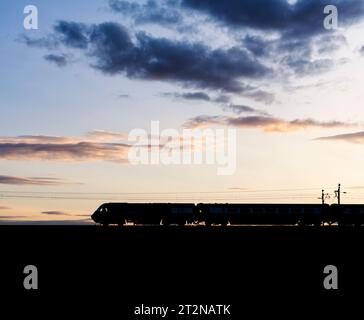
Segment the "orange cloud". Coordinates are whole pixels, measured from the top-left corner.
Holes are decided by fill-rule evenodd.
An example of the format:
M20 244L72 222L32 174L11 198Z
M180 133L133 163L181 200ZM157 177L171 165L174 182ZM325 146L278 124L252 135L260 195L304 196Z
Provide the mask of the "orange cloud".
M304 119L286 120L269 116L246 116L238 117L216 116L212 116L202 115L189 120L185 123L185 127L193 128L204 127L209 127L217 125L223 125L249 129L260 129L266 132L291 132L304 129L319 128L335 128L355 126L358 124L335 121L322 122L312 119Z
M125 139L125 134L119 133L111 133L104 131L95 131L90 133L85 137L70 137L36 136L0 137L0 160L50 160L73 161L107 160L121 162L127 162L127 155L130 145L126 143L120 142Z

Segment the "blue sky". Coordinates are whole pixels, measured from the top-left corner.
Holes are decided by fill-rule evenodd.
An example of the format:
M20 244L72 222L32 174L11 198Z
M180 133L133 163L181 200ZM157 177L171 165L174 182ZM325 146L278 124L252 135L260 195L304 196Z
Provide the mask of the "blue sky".
M192 201L231 200L235 201L316 202L322 186L333 190L339 181L350 190L347 202L362 202L363 177L361 173L364 111L362 107L363 97L364 46L363 35L364 8L361 0L330 1L339 8L339 26L338 30L324 30L323 25L325 1L302 0L289 4L286 0L236 1L216 2L207 0L141 1L98 0L94 1L32 1L39 11L39 30L23 29L23 8L30 3L26 1L1 1L0 6L0 93L0 220L80 220L102 202L108 200L173 201L183 199ZM149 129L151 120L160 120L161 127L180 129L188 123L196 126L234 128L238 130L237 171L233 176L216 176L216 166L133 166L110 160L109 154L101 155L93 147L112 142L89 134L95 132L126 134L135 128ZM74 145L81 142L97 144L76 150Z

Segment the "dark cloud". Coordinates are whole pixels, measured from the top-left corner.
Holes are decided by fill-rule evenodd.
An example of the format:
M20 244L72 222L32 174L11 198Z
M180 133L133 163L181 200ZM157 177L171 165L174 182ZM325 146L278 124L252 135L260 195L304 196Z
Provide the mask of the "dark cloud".
M262 110L260 110L247 106L243 105L229 104L230 105L223 106L223 110L226 111L230 111L234 113L239 115L243 113L253 113L263 115L269 115L268 113Z
M50 215L67 215L69 214L62 211L44 211L40 213L43 213L41 214Z
M224 95L220 95L216 97L210 97L207 93L203 92L187 92L183 93L173 92L165 92L160 94L163 96L172 97L177 99L192 100L198 100L217 103L221 106L224 111L230 111L236 114L247 113L254 113L262 115L270 115L265 111L261 110L252 108L248 106L242 105L238 105L230 103L231 99L229 96ZM254 91L254 90L246 94L247 96L257 94L254 98L257 100L263 100L270 103L274 97L266 96L264 92ZM261 98L257 97L261 94L262 96Z
M281 56L289 56L292 60L296 57L304 57L307 59L311 57L312 53L312 44L313 40L309 38L286 38L281 35L277 38L273 40L264 38L260 36L252 36L248 34L242 40L242 45L254 55L262 58L275 58L281 59Z
M285 72L289 71L300 77L308 75L312 75L326 72L330 70L336 65L337 61L327 57L346 44L346 38L342 35L337 35L329 33L315 37L297 38L291 38L283 37L273 40L267 40L261 37L255 36L246 36L242 41L242 45L254 55L262 58L267 61L270 61L280 66L280 72ZM313 56L316 51L319 56ZM320 55L327 55L323 58L320 58Z
M68 47L82 49L86 49L88 45L88 39L87 35L89 27L84 24L75 22L64 21L60 21L55 25L54 29L56 33L55 36L60 42Z
M12 209L6 206L0 206L0 210L9 210Z
M252 113L256 112L256 109L252 108L248 106L242 105L237 105L231 104L225 107L226 110L230 110L234 112L235 113L239 114L244 113Z
M364 131L359 131L361 132L357 132L345 134L341 134L332 136L321 137L314 139L317 140L326 140L331 141L329 140L336 141L343 141L356 144L364 144Z
M289 17L291 11L286 1L282 0L273 1L265 0L256 1L252 0L243 1L235 0L229 1L228 5L220 1L208 0L182 0L181 3L182 6L206 13L212 17L229 25L238 26L247 26L262 29L282 29L287 24L281 16Z
M156 23L160 25L174 25L182 23L183 20L180 11L175 9L172 7L164 6L159 2L153 0L149 0L145 3L141 4L134 2L125 1L117 0L110 0L109 3L110 7L114 12L121 13L124 15L133 17L135 23L139 24L152 23Z
M272 42L273 41L266 40L261 37L256 36L246 35L242 42L245 48L246 48L255 55L258 56L263 56L267 54L268 47Z
M322 1L305 1L299 0L296 5L282 4L292 10L291 14L295 21L286 25L286 17L283 18L284 24L279 27L274 28L275 36L268 37L248 34L242 40L242 44L250 53L266 62L269 61L279 67L277 72L288 76L292 74L299 77L327 72L341 62L331 58L333 53L347 44L345 36L336 30L326 30L323 26L323 22L324 18L323 9L327 4ZM364 5L355 0L345 3L345 12L341 12L344 1L335 1L339 11L340 25L354 23L360 18L364 17ZM360 7L359 11L355 13L350 11L358 9ZM259 32L265 29L256 27Z
M191 128L206 127L210 127L216 125L223 125L249 129L260 129L266 132L291 132L304 129L321 128L335 128L355 126L353 125L355 124L336 121L323 122L312 119L304 119L286 120L269 116L242 116L236 117L214 116L203 115L188 120L185 124L185 127Z
M28 178L36 181L38 180L42 180L41 181L45 179L49 181L61 182L63 180L59 178L49 177L46 178L42 177L30 177Z
M49 55L44 56L45 60L46 60L55 64L59 67L63 67L67 65L68 64L68 60L66 55L48 54Z
M364 46L362 46L359 51L361 55L363 55L364 57Z
M225 120L226 120L226 117L218 115L218 116L199 115L188 120L184 123L184 127L188 128L192 128L209 127L215 125L219 125L219 124L223 125Z
M229 103L231 101L231 97L226 95L221 95L217 96L214 100L215 102L223 104Z
M119 94L118 97L124 99L131 97L127 94Z
M90 32L89 26L81 23L65 21L58 21L54 27L55 32L44 37L40 38L31 38L27 35L21 35L20 41L24 42L28 47L44 48L49 50L53 50L59 48L61 44L71 48L86 49L88 44L88 39L86 34Z
M167 26L180 25L184 15L196 17L207 17L211 21L228 28L227 32L244 31L246 35L239 44L221 48L212 48L202 41L195 41L193 36L186 41L152 36L143 32L131 33L122 25L112 22L97 24L87 24L70 21L58 21L52 33L43 38L35 39L24 36L24 41L28 46L52 49L77 49L82 51L92 67L107 75L123 75L130 79L140 79L150 81L161 81L175 83L185 88L214 91L220 94L228 93L241 95L266 104L272 103L275 98L273 94L264 90L258 82L279 75L288 77L292 75L299 77L328 71L336 65L336 61L319 55L327 54L338 49L345 39L338 31L325 29L323 23L325 16L323 9L328 4L338 7L340 26L347 26L357 22L364 17L364 2L360 0L333 0L329 3L325 0L298 0L293 6L286 0L244 0L231 0L227 2L211 0L196 0L162 1L148 0L141 2L110 0L109 5L112 11L131 17L135 23L154 23ZM53 53L44 57L51 62L63 67L68 61L61 53ZM253 79L256 87L249 85Z
M180 94L182 98L188 100L199 100L210 101L210 99L209 95L203 92L187 92L187 93Z
M54 178L41 177L29 178L10 176L0 175L0 184L15 185L38 185L42 186L43 185L52 186L63 185L64 181L60 179Z
M247 27L260 30L264 30L280 32L292 37L302 37L324 32L323 23L325 15L323 12L324 7L329 4L337 6L340 17L340 23L346 25L355 22L364 16L364 4L362 0L332 0L328 2L325 0L299 0L293 5L289 4L287 0L277 0L273 1L269 0L247 0L243 1L239 0L232 0L227 3L226 2L211 0L181 0L182 7L192 9L206 14L214 19L234 28L243 27Z
M249 91L244 94L247 97L249 97L256 101L261 102L267 104L271 104L273 103L275 99L275 95L269 92L259 89L256 89Z
M210 96L206 93L202 92L187 92L183 93L173 92L166 92L162 93L162 96L177 98L177 99L194 100L211 101L211 100Z
M231 101L231 97L223 94L213 97L208 94L204 92L187 92L183 93L173 92L165 92L160 95L167 97L172 97L177 99L192 100L197 100L208 101L217 103L222 104L226 104ZM249 86L242 87L243 95L256 101L264 103L269 104L273 103L275 99L275 95L269 92L262 90Z
M108 74L124 74L132 78L177 82L185 86L207 89L218 89L231 92L240 93L245 90L240 82L240 78L262 78L270 71L260 63L248 55L246 51L235 47L227 49L218 49L212 50L201 43L192 43L175 41L164 38L154 38L142 33L137 34L137 44L132 44L124 28L116 24L104 24L99 26L90 39L93 47L92 54L96 60L94 67Z
M244 49L237 47L232 47L225 49L212 49L200 42L177 41L164 38L155 38L143 33L137 33L133 42L129 33L121 24L108 22L97 25L88 26L74 22L59 21L55 28L53 37L59 38L61 43L69 48L83 49L87 57L93 58L92 67L106 74L112 75L121 74L125 75L129 78L175 82L187 87L224 91L238 93L245 93L247 86L241 82L241 78L250 79L260 79L271 73L269 69L252 56Z
M59 39L57 39L53 36L50 35L46 37L40 38L31 38L27 35L22 35L19 40L27 45L27 46L37 48L43 48L51 50L54 49L58 48L60 44Z

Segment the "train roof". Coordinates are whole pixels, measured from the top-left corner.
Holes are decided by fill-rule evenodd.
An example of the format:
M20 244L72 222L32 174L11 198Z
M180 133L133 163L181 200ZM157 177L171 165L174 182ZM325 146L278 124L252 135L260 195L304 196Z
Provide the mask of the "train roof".
M103 205L113 206L134 205L138 205L142 206L145 205L149 206L150 205L166 205L185 206L198 205L202 205L227 206L225 205L234 206L276 206L274 207L280 206L284 207L291 206L298 206L302 207L313 206L322 206L322 204L314 203L310 204L304 203L300 204L294 203L197 203L199 204L191 203L160 203L156 202L144 203L120 202L120 203L115 202L111 202L109 203L104 203ZM326 206L329 204L325 204Z

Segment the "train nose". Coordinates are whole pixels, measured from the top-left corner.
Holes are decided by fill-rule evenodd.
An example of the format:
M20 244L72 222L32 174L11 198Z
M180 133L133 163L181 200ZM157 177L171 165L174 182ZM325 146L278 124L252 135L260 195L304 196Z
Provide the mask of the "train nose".
M101 215L99 211L95 211L91 216L91 218L92 218L94 222L99 223L100 221Z

